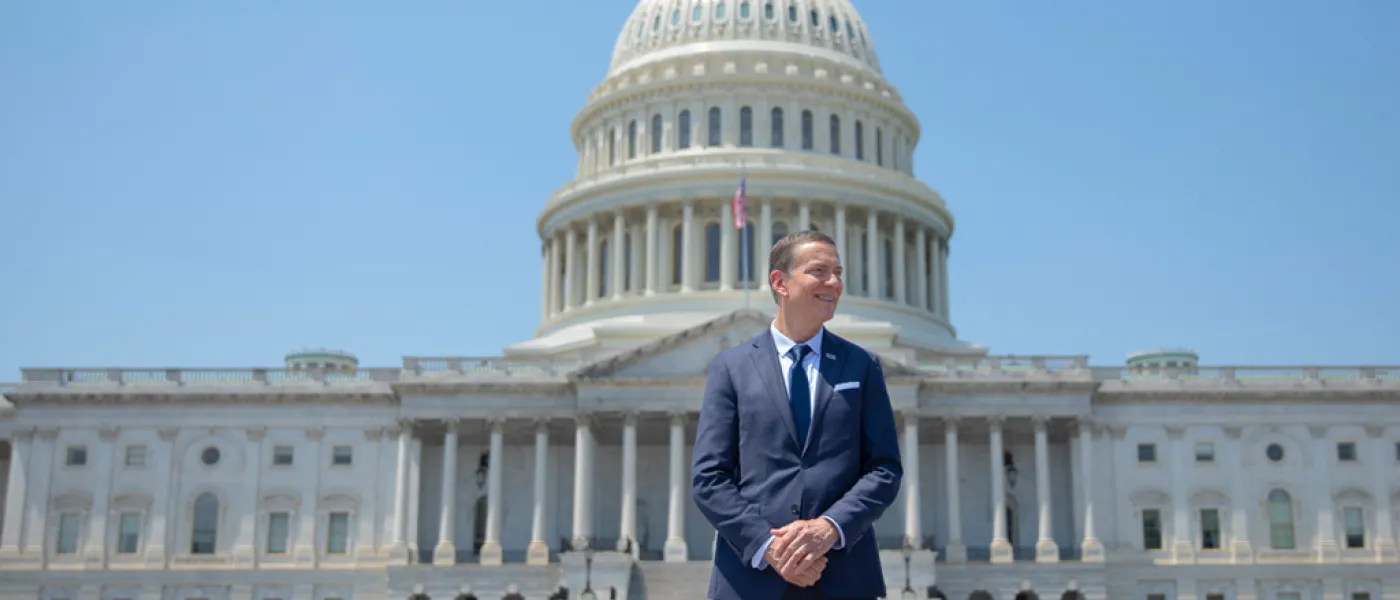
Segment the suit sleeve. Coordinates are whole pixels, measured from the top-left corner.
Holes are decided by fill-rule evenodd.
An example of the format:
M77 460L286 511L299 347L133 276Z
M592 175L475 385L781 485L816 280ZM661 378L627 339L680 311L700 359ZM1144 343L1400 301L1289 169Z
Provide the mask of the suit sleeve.
M691 492L698 509L717 530L722 538L742 554L743 564L751 564L761 548L770 538L770 532L775 526L762 516L760 507L742 497L738 486L739 462L739 427L737 397L724 356L718 356L712 361L700 414L693 455Z
M870 531L873 524L894 501L899 491L903 473L893 412L882 369L877 358L871 356L872 363L862 384L865 391L862 401L861 418L860 453L863 475L823 516L830 518L837 524L843 538L842 547L849 548Z

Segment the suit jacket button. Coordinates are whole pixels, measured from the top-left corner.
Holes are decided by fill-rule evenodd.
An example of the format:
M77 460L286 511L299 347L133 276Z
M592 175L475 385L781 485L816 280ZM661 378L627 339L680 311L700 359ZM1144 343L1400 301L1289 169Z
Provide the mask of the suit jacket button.
M799 514L799 509L798 505L794 504L789 508L791 508L791 512L795 515Z

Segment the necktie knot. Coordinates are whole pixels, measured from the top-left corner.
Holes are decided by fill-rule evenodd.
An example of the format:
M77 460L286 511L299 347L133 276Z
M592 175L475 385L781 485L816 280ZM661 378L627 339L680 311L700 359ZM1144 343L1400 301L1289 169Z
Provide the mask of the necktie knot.
M800 363L811 350L806 344L797 344L790 351L790 353L793 357L795 361Z

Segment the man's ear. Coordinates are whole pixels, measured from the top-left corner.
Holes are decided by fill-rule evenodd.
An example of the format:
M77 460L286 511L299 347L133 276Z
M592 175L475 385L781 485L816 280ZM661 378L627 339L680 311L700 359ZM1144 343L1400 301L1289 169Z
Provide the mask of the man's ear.
M777 270L772 270L769 274L770 289L771 289L781 297L786 297L786 279L783 273Z

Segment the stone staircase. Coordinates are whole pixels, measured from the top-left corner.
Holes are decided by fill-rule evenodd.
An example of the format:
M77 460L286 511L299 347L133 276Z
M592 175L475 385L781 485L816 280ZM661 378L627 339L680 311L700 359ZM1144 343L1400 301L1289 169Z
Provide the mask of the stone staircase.
M627 600L705 600L709 585L711 566L710 561L692 561L684 563L670 563L655 561L644 561L636 564L633 574Z

